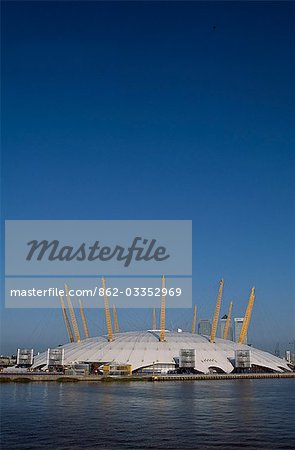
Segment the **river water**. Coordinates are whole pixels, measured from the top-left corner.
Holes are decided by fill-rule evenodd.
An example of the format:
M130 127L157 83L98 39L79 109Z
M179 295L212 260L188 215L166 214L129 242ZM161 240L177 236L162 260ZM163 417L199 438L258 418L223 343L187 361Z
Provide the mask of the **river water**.
M295 449L295 379L271 379L267 380L229 380L155 383L147 382L103 383L76 383L72 384L42 383L19 384L11 383L1 385L1 450L44 449L57 450L70 449L164 449Z

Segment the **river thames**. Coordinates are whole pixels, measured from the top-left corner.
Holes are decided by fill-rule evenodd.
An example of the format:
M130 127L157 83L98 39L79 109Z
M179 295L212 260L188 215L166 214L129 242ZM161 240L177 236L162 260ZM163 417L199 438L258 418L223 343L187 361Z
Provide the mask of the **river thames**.
M153 383L148 382L106 383L31 383L27 384L9 383L1 385L1 394L2 450L45 449L131 449L235 449L239 448L256 449L295 449L295 407L295 379L272 379L270 380L235 380Z

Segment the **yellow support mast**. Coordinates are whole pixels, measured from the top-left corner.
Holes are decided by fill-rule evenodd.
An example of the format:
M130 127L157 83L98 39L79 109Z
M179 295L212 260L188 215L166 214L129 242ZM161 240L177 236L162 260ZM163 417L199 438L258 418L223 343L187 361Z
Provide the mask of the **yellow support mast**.
M69 338L71 343L74 342L74 339L70 323L66 310L64 302L62 295L60 295L60 299L62 310L63 316L67 331Z
M113 315L114 325L114 329L115 333L119 333L119 328L117 314L115 305L113 303Z
M247 336L247 331L249 326L251 315L254 303L255 297L255 289L254 286L251 290L251 291L249 299L248 304L245 315L243 323L238 342L239 344L243 344L245 340L246 334Z
M66 296L70 314L71 319L74 332L76 340L76 342L80 342L81 340L78 325L76 317L72 303L70 297L68 287L69 286L65 285Z
M218 294L215 311L213 319L212 328L210 339L210 342L214 344L215 340L220 311L222 294L223 290L224 280L222 279L221 278L220 282Z
M154 306L153 311L153 316L152 329L155 330L157 329L157 325L156 314L156 309Z
M160 342L164 342L165 340L165 295L163 292L163 291L165 287L165 278L166 277L162 276L162 298L161 305L160 324Z
M104 304L105 314L107 329L108 337L108 341L111 342L113 341L113 335L111 318L109 306L108 297L107 297L105 281L104 277L101 278L101 279L104 292Z
M230 302L228 313L224 329L223 335L223 339L227 340L229 328L231 318L231 314L232 310L233 302Z
M85 338L89 338L89 333L88 329L85 315L81 300L79 299L78 299L80 310L81 317L84 331Z
M194 310L193 317L192 328L191 333L194 334L195 334L196 328L197 311L197 308L195 304L194 306Z

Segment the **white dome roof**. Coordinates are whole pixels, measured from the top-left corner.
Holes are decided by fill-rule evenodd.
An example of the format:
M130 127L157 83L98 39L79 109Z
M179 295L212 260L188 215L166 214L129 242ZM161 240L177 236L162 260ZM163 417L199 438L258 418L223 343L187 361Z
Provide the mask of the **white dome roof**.
M133 371L143 367L151 366L155 363L171 364L175 362L173 358L178 357L181 349L196 349L195 369L204 373L208 373L210 367L216 367L227 373L233 372L234 367L231 362L235 356L235 350L242 349L251 350L251 364L281 372L285 370L290 371L286 361L261 350L227 340L217 338L215 343L210 343L208 337L186 332L172 332L166 331L165 336L166 342L159 342L159 329L137 332L126 332L115 334L113 342L108 342L107 336L94 337L85 339L78 343L69 343L59 347L65 350L64 365L84 362L88 363L93 362L131 364ZM46 365L47 351L35 357L33 368L37 368Z

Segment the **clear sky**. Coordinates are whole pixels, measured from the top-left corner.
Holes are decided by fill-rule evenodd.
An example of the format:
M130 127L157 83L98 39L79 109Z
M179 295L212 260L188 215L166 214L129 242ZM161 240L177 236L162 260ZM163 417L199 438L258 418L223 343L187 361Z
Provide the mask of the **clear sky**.
M234 316L243 316L251 286L255 285L257 294L249 338L256 346L273 351L277 341L285 348L295 337L294 258L294 5L290 2L118 2L2 2L2 63L3 219L193 219L193 277L194 301L198 306L199 318L212 317L219 279L225 278L223 313L227 310L229 300L234 300ZM2 333L1 352L14 352L18 346L32 346L38 350L66 342L66 334L60 310L6 310L1 306ZM145 328L151 324L151 312L118 311L122 329ZM168 326L190 327L192 310L168 311ZM105 332L102 310L88 310L91 333ZM4 304L4 277L1 297Z

